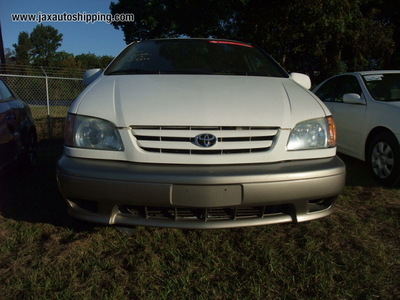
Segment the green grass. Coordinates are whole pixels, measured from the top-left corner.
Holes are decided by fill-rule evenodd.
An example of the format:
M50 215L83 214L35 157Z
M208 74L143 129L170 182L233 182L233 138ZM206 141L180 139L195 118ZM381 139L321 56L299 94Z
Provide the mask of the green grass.
M65 106L50 106L50 120L48 116L48 111L46 106L30 105L32 115L35 121L38 139L40 141L44 141L50 139L58 139L63 137L63 133L64 121L67 115L69 107Z
M363 163L344 156L349 173L347 185L337 204L336 212L327 218L306 223L205 231L138 227L126 229L85 223L71 218L65 212L66 206L58 194L55 177L55 163L62 150L59 143L47 143L40 146L39 165L36 170L24 171L18 170L1 179L0 190L0 285L0 299L257 299L400 299L400 189L389 189L378 186L369 176Z
M48 113L48 111L47 106L31 105L30 106L34 119L39 119L37 120L43 119L47 119ZM50 106L50 116L54 118L65 118L67 115L67 111L68 113L69 106Z

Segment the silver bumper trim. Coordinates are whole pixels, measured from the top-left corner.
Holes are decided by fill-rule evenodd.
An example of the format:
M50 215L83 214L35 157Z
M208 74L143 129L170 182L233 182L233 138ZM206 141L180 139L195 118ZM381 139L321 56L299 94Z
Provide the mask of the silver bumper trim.
M72 216L89 221L110 224L133 225L141 225L186 228L223 228L306 221L323 217L332 213L334 200L343 189L345 180L345 167L342 161L337 157L314 160L293 161L269 164L214 166L163 165L143 164L115 161L91 160L62 156L58 162L57 175L60 191L69 204L69 211ZM205 208L289 205L292 209L288 212L265 217L234 220L203 221L199 220L173 220L139 217L121 211L120 207L127 205L141 207L172 207ZM331 199L331 204L318 210L311 210L313 203L324 199Z

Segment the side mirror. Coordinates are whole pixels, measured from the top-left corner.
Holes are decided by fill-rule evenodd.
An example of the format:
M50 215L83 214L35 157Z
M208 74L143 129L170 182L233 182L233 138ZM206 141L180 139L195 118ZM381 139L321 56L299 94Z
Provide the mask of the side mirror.
M83 84L87 86L93 82L101 75L103 71L100 69L92 69L85 71L85 72L83 76Z
M343 101L344 103L353 104L364 105L365 103L365 102L361 97L359 94L353 93L348 93L343 95Z
M310 89L311 87L311 81L310 77L304 74L300 73L295 73L295 72L290 74L290 78L294 81L302 86L307 89Z

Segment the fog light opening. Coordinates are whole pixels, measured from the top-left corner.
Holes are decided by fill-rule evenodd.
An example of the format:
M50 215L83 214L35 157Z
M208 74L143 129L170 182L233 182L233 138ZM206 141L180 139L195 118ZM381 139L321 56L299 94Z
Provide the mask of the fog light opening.
M334 198L325 198L321 199L311 200L309 202L309 213L312 213L322 211L330 208L332 205L334 201Z

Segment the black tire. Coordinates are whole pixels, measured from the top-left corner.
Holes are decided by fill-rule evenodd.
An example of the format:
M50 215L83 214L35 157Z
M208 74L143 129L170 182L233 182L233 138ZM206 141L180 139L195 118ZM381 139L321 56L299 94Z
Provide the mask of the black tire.
M21 162L23 167L32 168L36 166L37 164L37 139L36 135L34 131L30 131L26 137L25 141L24 150L22 154Z
M399 181L400 177L400 147L398 142L396 138L392 133L388 132L384 132L379 134L374 137L369 145L367 158L370 169L375 179L383 185L388 186L392 186L396 185Z

